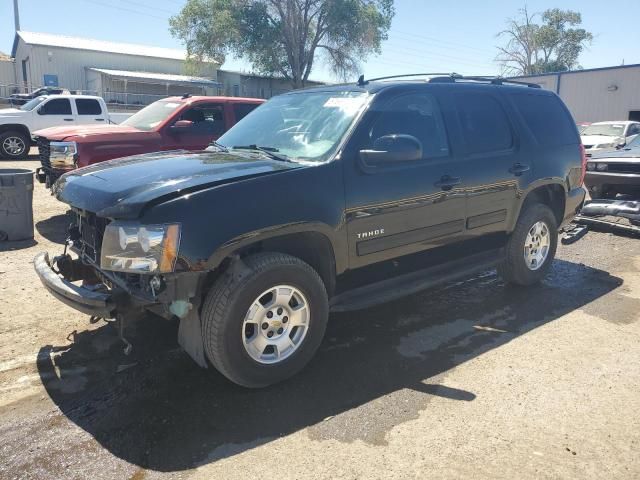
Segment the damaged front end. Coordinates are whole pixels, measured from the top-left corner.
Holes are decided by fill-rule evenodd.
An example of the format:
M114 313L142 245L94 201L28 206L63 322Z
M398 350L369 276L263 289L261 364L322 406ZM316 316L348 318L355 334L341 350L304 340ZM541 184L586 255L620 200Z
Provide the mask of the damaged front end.
M134 319L147 310L168 319L176 317L180 319L179 342L199 365L206 366L200 331L199 310L201 285L206 277L206 272L186 270L179 260L180 224L152 225L141 225L134 222L119 222L101 218L90 212L75 210L76 221L69 229L69 236L62 254L53 258L45 251L34 258L34 267L45 288L60 301L81 312L91 316L91 321L114 319L118 320L123 341L131 348L122 335L122 329L126 319Z

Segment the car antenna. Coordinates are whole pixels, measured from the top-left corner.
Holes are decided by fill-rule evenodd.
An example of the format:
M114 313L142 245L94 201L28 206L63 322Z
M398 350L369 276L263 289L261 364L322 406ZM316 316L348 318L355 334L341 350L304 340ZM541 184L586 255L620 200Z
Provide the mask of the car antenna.
M191 97L192 96L191 93L186 93L182 95L182 99L186 99Z
M363 74L359 76L357 83L357 85L362 87L363 86L367 85L369 82L365 80L365 78L364 74Z

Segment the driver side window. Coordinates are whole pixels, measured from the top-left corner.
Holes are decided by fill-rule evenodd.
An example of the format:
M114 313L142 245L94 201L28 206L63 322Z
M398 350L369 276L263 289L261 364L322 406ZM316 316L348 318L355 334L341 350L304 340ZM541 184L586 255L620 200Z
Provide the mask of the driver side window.
M217 104L202 104L186 110L180 117L180 120L185 120L192 121L194 124L192 128L212 134L222 134L225 130L223 105Z
M381 138L390 135L410 135L419 141L422 147L423 159L431 159L449 156L449 149L447 136L441 112L436 100L431 94L414 93L400 96L393 99L377 110L377 118L367 133L366 148L376 148L376 144L380 142Z

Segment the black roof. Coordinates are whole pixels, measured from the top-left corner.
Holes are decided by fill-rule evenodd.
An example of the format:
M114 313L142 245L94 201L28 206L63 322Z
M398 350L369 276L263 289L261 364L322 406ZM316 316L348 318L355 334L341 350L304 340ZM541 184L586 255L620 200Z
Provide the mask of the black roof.
M427 74L417 74L397 75L366 80L362 75L356 82L311 87L287 93L292 95L297 92L313 90L324 91L360 91L370 93L375 93L392 88L413 87L417 85L451 85L462 86L515 88L520 89L524 88L541 89L540 85L536 84L512 80L500 77L464 76L453 73L431 73Z

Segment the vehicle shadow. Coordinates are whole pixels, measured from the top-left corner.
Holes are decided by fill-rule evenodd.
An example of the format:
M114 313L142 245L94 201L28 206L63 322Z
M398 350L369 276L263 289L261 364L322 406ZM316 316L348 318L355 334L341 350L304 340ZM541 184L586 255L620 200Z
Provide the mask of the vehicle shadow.
M63 244L68 236L68 228L72 221L72 218L68 211L67 213L53 216L37 222L35 227L40 235L52 242Z
M332 438L341 441L359 440L384 445L386 433L396 425L416 418L434 395L456 401L474 401L475 393L443 385L447 371L579 308L620 287L622 280L603 271L558 259L544 284L527 289L504 286L494 271L365 311L332 315L325 339L316 357L301 374L281 384L263 390L248 390L233 385L213 370L199 369L175 344L176 325L148 315L127 335L135 345L131 357L124 357L114 328L107 326L78 334L71 346L42 346L37 366L42 383L53 401L67 418L89 433L112 454L142 468L170 472L210 463L242 452L305 428L310 438ZM387 399L383 408L376 399L403 390L402 406Z

